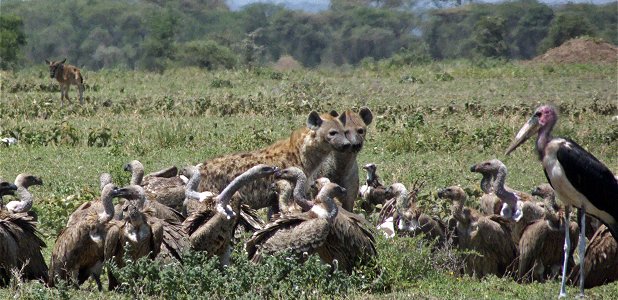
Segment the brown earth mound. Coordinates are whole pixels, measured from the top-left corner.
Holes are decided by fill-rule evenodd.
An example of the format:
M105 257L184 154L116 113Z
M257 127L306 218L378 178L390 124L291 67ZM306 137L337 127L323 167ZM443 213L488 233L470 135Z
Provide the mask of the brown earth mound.
M549 50L545 53L532 59L532 63L598 63L602 64L609 63L616 64L618 61L618 47L603 41L594 40L590 38L578 38L576 39L572 39L555 48Z

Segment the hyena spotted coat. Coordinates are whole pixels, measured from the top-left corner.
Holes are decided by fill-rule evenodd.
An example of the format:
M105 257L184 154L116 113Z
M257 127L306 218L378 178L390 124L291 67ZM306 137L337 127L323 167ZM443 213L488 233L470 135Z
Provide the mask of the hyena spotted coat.
M61 105L64 106L64 99L66 98L69 103L71 102L68 95L69 90L71 84L76 85L78 88L80 104L83 104L83 93L84 89L83 78L81 74L80 69L72 65L65 64L66 58L61 61L53 61L45 60L49 67L50 77L55 79L59 82L61 91Z
M309 178L313 177L318 167L329 154L334 151L348 151L352 145L345 136L343 125L337 118L327 115L322 117L315 111L309 114L307 121L307 127L294 131L289 138L277 142L265 148L250 152L233 154L211 159L204 162L200 170L202 179L198 188L199 192L208 191L219 193L236 177L257 164L265 164L278 167L282 169L293 166L301 168ZM240 200L254 209L276 206L278 204L269 191L269 187L273 180L273 176L269 176L262 179L256 180L240 189L234 198L231 205L233 210L238 211Z
M359 188L359 170L357 160L357 156L362 149L367 131L367 126L371 124L373 117L371 110L366 107L362 107L358 113L351 110L345 111L340 115L334 111L330 112L332 116L338 118L343 125L346 138L350 141L351 145L348 151L340 151L331 153L320 166L316 178L325 177L338 184L346 189L346 196L341 204L343 208L352 212Z

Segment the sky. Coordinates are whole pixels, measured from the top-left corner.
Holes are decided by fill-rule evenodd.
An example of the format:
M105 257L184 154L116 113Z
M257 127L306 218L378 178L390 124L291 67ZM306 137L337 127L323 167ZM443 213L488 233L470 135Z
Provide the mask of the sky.
M232 10L238 10L243 6L251 3L260 2L265 2L279 4L283 4L290 9L297 9L314 12L328 9L330 0L226 0L226 2ZM615 0L545 0L540 0L540 2L551 4L560 4L569 2L576 3L582 3L603 4L617 1ZM487 2L491 3L500 2L503 0L481 0L478 2Z

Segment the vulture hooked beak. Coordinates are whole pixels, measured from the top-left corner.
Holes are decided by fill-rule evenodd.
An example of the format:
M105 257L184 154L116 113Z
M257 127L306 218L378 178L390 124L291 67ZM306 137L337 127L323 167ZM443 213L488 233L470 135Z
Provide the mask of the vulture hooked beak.
M132 171L132 168L130 164L125 164L123 167L124 171Z
M539 117L535 115L527 121L527 123L520 129L515 138L511 144L506 151L505 155L508 155L532 136L538 132L541 127L539 121Z
M14 195L14 193L17 189L17 187L15 184L7 182L4 182L0 183L0 197L6 195Z
M439 189L437 194L439 198L444 198L444 197L446 190L447 189L442 188L440 189Z

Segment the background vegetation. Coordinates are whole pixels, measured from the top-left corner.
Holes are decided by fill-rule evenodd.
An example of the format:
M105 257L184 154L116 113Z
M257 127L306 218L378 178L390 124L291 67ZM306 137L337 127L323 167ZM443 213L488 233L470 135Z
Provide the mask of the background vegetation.
M479 177L468 171L470 164L497 157L509 166L508 186L525 191L546 180L529 142L507 158L503 154L512 137L538 104L553 103L561 110L556 134L573 138L611 168L618 172L618 115L617 65L518 63L578 35L590 35L618 44L616 5L570 4L554 7L529 0L492 4L461 5L461 1L435 0L436 10L417 10L415 0L332 0L330 9L319 13L305 13L270 4L254 4L232 12L222 0L144 1L39 0L27 1L0 1L0 137L16 137L19 143L9 146L0 143L0 176L8 180L25 171L42 177L46 185L32 188L40 223L38 227L48 245L43 254L49 259L55 238L76 206L99 196L98 174L109 171L118 185L128 184L129 176L121 167L128 161L139 158L150 172L173 164L183 166L228 153L253 150L288 136L291 130L302 127L310 110L324 112L369 106L375 114L359 163L375 162L385 185L397 181L409 185L418 178L427 182L420 194L419 204L427 213L445 218L450 207L435 196L438 188L459 183L471 197L467 204L476 208L480 194ZM183 265L138 260L118 272L125 283L118 293L98 292L93 284L86 284L78 291L63 285L49 290L39 283L14 281L9 288L0 290L1 299L90 299L303 298L506 299L545 299L557 297L558 281L520 285L509 278L490 277L480 280L456 275L461 265L456 250L448 248L434 253L420 238L385 239L377 234L379 256L375 264L357 270L351 277L331 270L313 258L300 268L283 254L255 267L246 261L241 238L237 241L230 268L222 269L201 253L189 253ZM42 64L45 58L63 59L84 69L86 104L59 105L59 87ZM586 291L591 299L618 299L618 282ZM76 101L75 86L69 94Z
M437 188L460 183L470 195L469 206L478 206L479 176L468 171L471 164L491 158L500 158L509 168L508 186L525 191L546 180L529 141L508 158L502 154L516 132L538 104L550 102L560 107L560 119L555 134L571 137L615 171L618 167L618 122L611 118L618 114L617 65L539 65L486 61L481 65L467 61L434 62L419 66L395 66L386 61L366 62L357 68L336 70L301 70L281 72L265 67L207 72L198 68L173 68L162 74L139 71L104 70L88 73L85 105L59 106L59 91L49 78L45 66L1 73L0 137L17 137L19 144L7 147L0 146L0 176L9 179L24 171L41 176L46 185L33 188L40 229L48 245L43 254L48 259L56 236L75 207L99 195L97 174L110 171L118 185L127 184L130 176L122 170L122 164L139 158L150 172L172 164L183 166L228 153L256 149L288 136L291 130L303 126L307 114L313 109L322 112L369 106L376 115L359 163L376 162L385 185L397 181L409 185L418 178L427 182L420 195L419 203L428 213L445 218L449 213L449 206L436 198ZM431 253L426 244L417 239L398 238L389 241L378 237L379 258L375 265L361 269L351 276L334 273L314 260L298 268L283 256L272 259L257 268L246 261L241 238L235 249L232 267L222 270L200 254L191 254L183 266L140 261L121 271L127 283L119 293L98 293L94 284L86 284L78 291L65 287L49 290L37 283L14 283L10 288L0 290L0 298L49 299L67 298L116 299L135 298L192 299L196 297L229 298L320 298L329 297L396 298L501 299L506 298L545 299L557 296L558 281L521 285L508 278L491 277L481 280L457 276L459 262L453 249ZM614 299L618 298L618 283L588 290L591 299ZM76 101L74 87L69 95Z
M400 63L423 63L433 59L492 57L508 59L528 59L562 43L570 38L585 35L602 38L611 43L618 44L618 21L615 2L604 5L570 4L552 7L534 0L521 0L492 4L462 4L455 1L434 0L438 9L419 6L419 1L411 0L378 1L358 0L334 0L329 10L316 13L293 11L279 5L256 3L231 12L222 0L185 0L181 1L129 0L94 1L88 0L30 1L3 0L0 22L2 68L38 65L45 59L68 58L68 62L89 70L117 68L155 70L159 71L178 65L212 69L262 65L276 61L283 56L291 56L305 67L357 65L365 59L378 60L395 56L406 57Z

